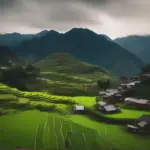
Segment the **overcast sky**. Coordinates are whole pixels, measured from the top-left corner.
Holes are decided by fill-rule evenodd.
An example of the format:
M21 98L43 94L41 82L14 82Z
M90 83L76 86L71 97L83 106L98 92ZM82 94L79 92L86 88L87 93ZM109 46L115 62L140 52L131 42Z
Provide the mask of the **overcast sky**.
M128 35L137 34L150 34L150 0L0 0L0 33L16 32L25 33L36 33L46 29L49 30L53 29L62 32L66 32L72 28L77 27L88 28L100 34L105 34L112 38L120 37Z

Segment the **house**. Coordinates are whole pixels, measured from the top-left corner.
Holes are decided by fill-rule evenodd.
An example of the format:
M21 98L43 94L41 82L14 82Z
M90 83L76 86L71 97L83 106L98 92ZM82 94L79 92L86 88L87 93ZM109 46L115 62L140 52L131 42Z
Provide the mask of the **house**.
M76 105L73 110L74 113L83 113L85 110L84 106L82 105Z
M101 112L108 113L116 112L120 110L120 108L112 104L108 104L102 101L99 101L97 104L98 108Z
M3 66L0 68L2 70L6 70L10 68L7 68L9 67Z
M150 134L150 115L143 115L137 119L136 120L134 124L135 125L127 125L128 129L128 131L141 133L144 134Z
M111 93L115 94L119 92L119 90L117 89L107 89L106 91L107 93Z
M142 99L136 99L131 97L127 97L126 99L125 97L124 104L127 105L133 105L137 107L137 108L150 109L150 100Z
M138 127L134 125L127 124L127 128L129 132L136 133L138 132Z
M104 91L100 91L99 94L99 96L103 96L107 93Z
M97 103L98 106L102 106L102 107L108 103L101 101L100 101L98 102Z
M122 91L123 91L123 87L120 86L117 88L119 92Z

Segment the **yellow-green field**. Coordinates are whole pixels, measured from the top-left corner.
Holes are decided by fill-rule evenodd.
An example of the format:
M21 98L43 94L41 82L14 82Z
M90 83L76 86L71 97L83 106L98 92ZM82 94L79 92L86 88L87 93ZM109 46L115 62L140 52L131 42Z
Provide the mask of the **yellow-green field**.
M54 148L65 149L65 144L64 139L66 139L67 133L71 131L74 133L69 138L72 147L71 150L80 150L78 149L87 150L100 150L112 150L112 148L116 148L118 150L149 150L150 146L149 141L150 141L150 137L142 137L138 135L127 132L126 126L114 125L107 124L103 122L99 122L92 120L87 116L83 115L76 115L72 114L71 107L76 104L80 105L84 105L88 108L94 110L94 106L96 102L95 97L77 96L76 97L62 96L51 95L45 92L23 92L18 90L14 88L11 88L3 84L0 84L0 114L6 114L1 116L0 117L0 149L13 149L17 146L21 146L32 149L45 148L53 149ZM150 114L150 112L121 109L122 113L116 114L106 115L107 117L114 118L135 118L139 117L143 114ZM45 123L47 124L45 128Z

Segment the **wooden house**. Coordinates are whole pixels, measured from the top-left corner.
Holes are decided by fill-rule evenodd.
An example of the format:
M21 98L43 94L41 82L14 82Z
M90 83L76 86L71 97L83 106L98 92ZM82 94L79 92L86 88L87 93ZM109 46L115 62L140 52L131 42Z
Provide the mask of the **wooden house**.
M86 108L82 105L76 105L73 109L73 113L84 113L85 109Z
M125 98L124 103L124 105L132 106L136 106L137 108L144 109L150 109L150 100L142 99L138 99L130 97L126 97L128 98Z
M97 103L98 109L102 112L107 113L111 113L120 111L120 108L112 104L107 104L106 102L100 101Z
M137 119L136 120L134 124L135 125L128 125L130 124L127 125L128 129L128 131L136 133L145 134L150 134L150 115L143 115Z

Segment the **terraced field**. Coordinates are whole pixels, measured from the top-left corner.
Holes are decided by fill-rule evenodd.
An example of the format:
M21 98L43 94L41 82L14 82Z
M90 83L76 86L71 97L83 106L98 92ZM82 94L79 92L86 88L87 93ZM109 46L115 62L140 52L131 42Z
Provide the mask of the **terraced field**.
M86 150L112 150L114 147L118 150L149 150L150 148L149 141L150 137L141 137L135 134L128 133L125 127L116 125L109 125L104 123L91 120L87 117L80 115L71 115L63 116L53 113L46 113L34 110L30 111L26 111L18 114L8 114L0 117L0 149L8 149L13 150L16 146L21 146L25 148L37 150L38 149L52 149L54 148L63 150L66 144L72 150L81 150L79 149ZM69 132L71 132L69 136L67 137Z
M93 109L92 107L95 103L95 97L91 97L79 96L74 97L60 96L50 95L46 93L38 92L23 92L5 85L0 84L0 112L5 115L0 116L0 149L12 149L18 146L22 146L26 148L34 149L47 148L51 149L55 148L64 149L67 144L70 148L70 150L80 150L78 149L87 150L112 150L112 148L116 148L118 150L149 150L150 146L149 141L150 141L150 137L142 137L135 134L128 133L125 126L116 125L112 125L101 122L97 122L84 115L76 115L72 114L69 110L70 106L77 104L81 104ZM144 114L150 114L150 112L141 111L137 111L122 109L122 112L118 114L107 115L107 117L114 118L136 118ZM69 136L67 141L67 132L71 132ZM56 112L60 112L57 115Z
M61 149L65 149L65 143L68 142L72 150L84 149L88 149L90 150L95 149L99 149L100 147L100 142L96 140L98 138L98 134L93 130L83 126L77 124L72 122L67 119L56 114L51 114L43 113L36 111L29 111L16 115L11 115L4 116L0 118L0 148L14 148L18 146L22 146L26 148L37 149L42 149L46 148L55 149L53 148ZM8 143L10 143L8 146L7 142L11 139L13 139ZM70 134L67 139L67 136L70 131ZM11 121L11 125L10 127L10 123Z

